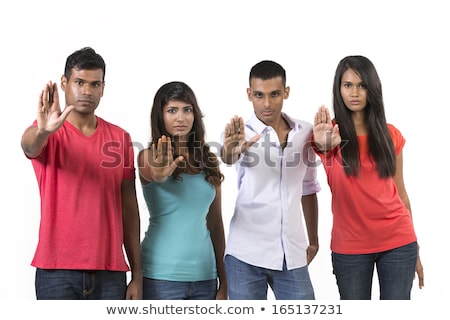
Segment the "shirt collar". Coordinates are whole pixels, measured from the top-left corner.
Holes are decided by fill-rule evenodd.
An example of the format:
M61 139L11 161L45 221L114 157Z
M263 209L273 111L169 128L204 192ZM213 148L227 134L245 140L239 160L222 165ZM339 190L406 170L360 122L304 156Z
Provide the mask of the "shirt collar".
M259 120L254 112L253 112L251 117L250 118L247 122L247 126L255 132L255 133L260 134L265 133L268 131L273 129L272 127L265 124L260 120ZM286 120L290 128L295 132L299 131L302 127L300 123L296 122L290 118L287 114L283 113L282 112L282 117Z

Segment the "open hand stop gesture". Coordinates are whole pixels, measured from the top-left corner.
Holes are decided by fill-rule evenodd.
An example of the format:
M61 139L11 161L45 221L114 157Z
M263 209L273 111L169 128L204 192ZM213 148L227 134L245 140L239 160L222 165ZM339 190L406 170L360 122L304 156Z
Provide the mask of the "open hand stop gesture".
M154 142L151 147L152 149L152 155L150 161L151 170L153 179L156 182L161 182L166 180L175 170L180 162L183 161L184 157L180 156L173 160L173 155L171 139L164 135L158 139L157 147Z
M338 125L336 123L333 127L332 121L329 110L325 107L321 106L315 116L314 121L313 133L314 135L314 142L319 150L323 152L329 151L341 143L341 138Z
M235 162L239 157L240 154L248 150L260 137L259 133L253 137L248 141L246 141L245 132L245 127L244 122L242 118L235 115L231 120L226 126L224 132L224 140L222 152L222 160L226 163L230 164Z
M37 123L39 130L44 132L51 133L56 131L62 126L68 115L74 108L74 106L67 106L62 113L61 110L59 100L59 96L57 88L57 84L49 81L45 87L41 92L39 97L37 119Z

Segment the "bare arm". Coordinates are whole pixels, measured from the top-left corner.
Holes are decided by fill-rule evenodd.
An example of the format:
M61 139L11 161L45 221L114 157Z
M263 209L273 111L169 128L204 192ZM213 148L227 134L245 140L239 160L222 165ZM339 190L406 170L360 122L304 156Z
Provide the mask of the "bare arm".
M319 249L318 234L318 205L317 196L315 192L314 194L303 196L301 201L305 220L309 244L307 251L307 263L310 264L316 255Z
M396 159L396 175L394 176L394 180L397 187L398 193L401 199L404 203L408 210L411 212L411 207L408 195L406 191L406 190L403 177L403 155L401 151L397 156Z
M124 246L130 266L132 277L127 289L126 299L131 299L133 300L142 299L142 292L143 278L141 266L140 234L140 219L138 205L136 195L135 180L133 179L122 180L121 192L122 196L123 233L124 241Z
M396 175L394 176L394 180L396 184L399 196L405 205L412 215L411 206L404 182L403 175L403 154L401 151L396 158ZM422 288L424 285L424 276L423 267L421 261L419 253L416 265L416 271L419 282L419 288Z
M224 264L225 238L221 208L221 187L217 185L216 190L216 195L210 207L209 212L207 216L207 226L209 230L214 249L217 269L219 281L219 288L216 295L216 300L226 300L228 297L228 290Z
M40 93L38 104L37 117L37 126L31 126L27 128L22 136L21 145L24 152L29 158L34 158L40 155L48 140L49 135L59 129L63 124L69 113L73 110L74 106L67 106L62 113L60 108L58 91L56 83L49 82Z

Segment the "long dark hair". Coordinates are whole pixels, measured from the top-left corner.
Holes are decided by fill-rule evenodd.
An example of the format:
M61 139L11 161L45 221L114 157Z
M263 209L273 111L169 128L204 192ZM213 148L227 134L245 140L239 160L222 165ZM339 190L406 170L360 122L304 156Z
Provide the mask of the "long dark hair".
M341 151L345 172L347 176L358 176L360 168L360 155L356 130L352 118L352 111L348 109L344 103L340 92L342 76L346 70L351 69L356 72L366 86L367 94L367 104L363 111L365 124L368 130L368 148L370 157L376 162L378 174L382 178L387 178L395 175L396 167L396 159L394 146L387 125L382 94L382 86L377 72L373 64L368 58L361 56L347 56L340 61L337 67L335 74L333 88L333 104L336 122L339 124L339 128L342 140L341 145Z
M174 81L165 84L160 87L155 95L151 112L151 127L152 139L151 143L157 143L158 139L163 135L170 137L173 142L174 138L170 135L164 125L163 112L163 108L172 100L180 101L192 105L194 114L194 121L191 131L188 135L188 139L187 146L189 154L193 156L196 167L205 172L206 180L215 186L220 185L225 176L221 173L219 166L219 162L215 154L210 151L210 147L205 141L205 127L202 119L203 115L200 109L195 95L193 91L188 85L183 82L178 81ZM173 176L176 179L181 179L180 175L184 169L179 167L174 171ZM174 150L174 158L178 157L177 150Z

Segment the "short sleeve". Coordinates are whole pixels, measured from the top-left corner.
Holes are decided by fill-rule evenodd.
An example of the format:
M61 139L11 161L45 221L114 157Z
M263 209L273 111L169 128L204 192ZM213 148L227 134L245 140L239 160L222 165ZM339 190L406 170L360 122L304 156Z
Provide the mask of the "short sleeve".
M134 151L132 142L131 137L128 132L124 132L123 137L124 135L123 145L124 143L124 168L123 175L124 179L135 179L136 175L134 161Z
M401 133L396 127L391 124L388 124L388 129L392 140L394 145L395 153L398 155L402 150L404 146L406 141L402 134Z

